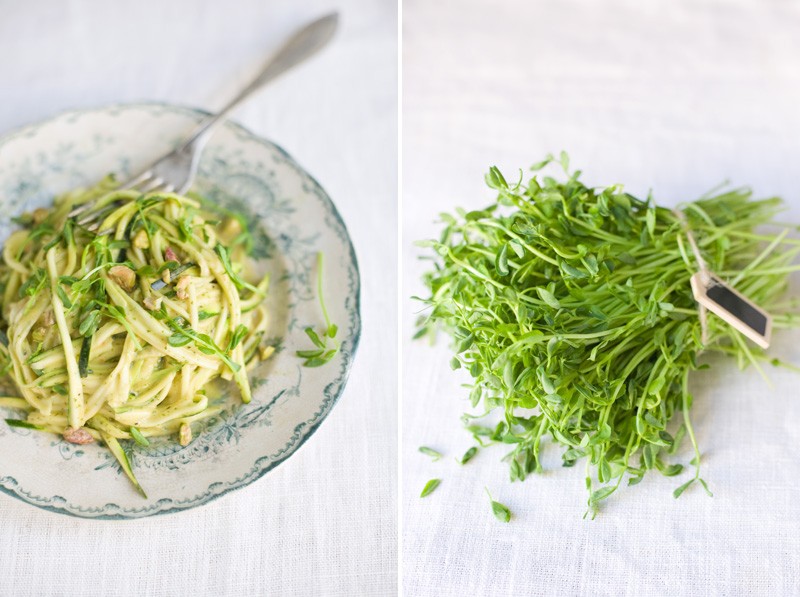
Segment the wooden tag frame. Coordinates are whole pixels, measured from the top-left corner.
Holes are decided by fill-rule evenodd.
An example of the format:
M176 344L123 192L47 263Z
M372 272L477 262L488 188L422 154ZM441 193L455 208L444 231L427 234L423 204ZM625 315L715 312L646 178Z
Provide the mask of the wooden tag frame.
M767 349L770 343L772 328L772 319L771 315L730 286L712 274L697 272L692 276L690 281L694 296L698 303L703 306L726 322L762 348ZM727 306L708 296L708 292L714 288L724 289ZM738 304L732 304L731 300L738 300ZM743 317L750 317L750 322L746 321ZM731 311L730 306L739 307Z

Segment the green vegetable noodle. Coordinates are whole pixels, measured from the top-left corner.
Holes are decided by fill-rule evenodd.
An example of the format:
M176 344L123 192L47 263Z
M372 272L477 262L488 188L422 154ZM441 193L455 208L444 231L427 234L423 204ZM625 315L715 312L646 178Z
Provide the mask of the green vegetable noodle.
M690 419L692 400L687 384L702 352L717 352L733 356L742 368L750 363L760 371L766 354L717 316L709 313L704 333L689 279L699 268L686 234L692 234L709 269L772 315L775 329L797 324L780 300L800 249L800 241L788 237L789 228L774 220L782 205L778 198L755 200L748 189L734 189L679 206L682 214L628 194L619 186L596 188L584 186L562 153L563 178L535 174L527 183L509 184L495 167L485 178L498 197L486 209L442 215L443 228L438 239L420 244L433 250L432 267L425 275L427 313L419 320L417 338L443 330L452 338L455 354L451 367L466 369L474 381L470 396L473 407L502 415L499 423L486 426L468 416L468 429L479 443L506 444L512 482L542 470L542 452L548 442L559 446L564 467L585 462L590 514L625 481L635 485L653 468L668 476L681 474L682 465L669 462L683 436L688 435L695 453L693 476L674 492L676 497L693 484L709 489L700 475L700 453ZM533 168L546 167L551 158ZM778 232L764 232L765 224Z
M41 208L16 220L23 226L6 240L0 272L3 344L0 348L0 365L21 396L3 400L28 412L25 420L7 420L9 425L59 434L68 442L79 444L101 441L110 449L136 488L143 494L120 441L129 439L146 448L154 437L172 436L185 446L192 441L192 425L219 413L225 382L234 382L243 403L252 400L247 370L272 353L274 348L261 345L269 320L263 301L267 291L268 276L257 283L247 280L246 231L240 218L223 218L196 199L169 193L142 194L131 190L118 190L110 177L95 187L58 196L50 209Z

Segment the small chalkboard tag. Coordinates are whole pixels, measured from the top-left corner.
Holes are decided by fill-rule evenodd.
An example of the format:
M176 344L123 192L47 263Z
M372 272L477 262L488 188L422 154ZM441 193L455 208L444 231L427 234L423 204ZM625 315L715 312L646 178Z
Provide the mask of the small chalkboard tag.
M770 341L772 325L772 319L769 314L738 292L713 275L705 272L697 272L691 278L691 285L695 299L700 304L735 328L762 348L768 348Z

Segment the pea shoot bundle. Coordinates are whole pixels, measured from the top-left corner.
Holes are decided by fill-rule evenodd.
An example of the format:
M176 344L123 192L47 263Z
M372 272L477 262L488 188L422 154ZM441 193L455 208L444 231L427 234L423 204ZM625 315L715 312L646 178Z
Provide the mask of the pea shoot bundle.
M635 485L653 468L668 476L681 474L684 466L668 462L687 434L695 451L693 476L675 491L676 497L696 481L709 491L700 474L700 454L690 419L692 399L688 389L689 374L700 367L697 356L704 351L732 354L741 366L767 360L761 349L750 345L739 332L713 314L702 325L689 281L699 266L686 238L689 230L710 270L772 314L775 328L791 326L793 319L777 301L786 289L800 243L787 237L789 230L773 221L782 204L778 198L754 200L749 189L735 189L682 205L679 212L630 195L619 186L589 188L580 181L578 172L569 174L567 157L562 153L563 179L536 174L526 183L509 184L495 167L486 175L487 184L498 193L496 201L482 210L441 215L444 227L438 240L419 243L433 250L432 269L423 276L430 295L423 299L428 308L419 322L418 338L443 329L453 340L452 368L465 368L474 380L470 396L472 406L503 413L497 426L482 425L479 417L465 416L467 428L479 441L507 444L511 481L542 471L541 457L546 439L561 447L564 467L585 463L590 513L626 480ZM779 226L778 234L763 233L764 225ZM536 172L552 161L551 157L533 168ZM670 422L680 413L680 426Z

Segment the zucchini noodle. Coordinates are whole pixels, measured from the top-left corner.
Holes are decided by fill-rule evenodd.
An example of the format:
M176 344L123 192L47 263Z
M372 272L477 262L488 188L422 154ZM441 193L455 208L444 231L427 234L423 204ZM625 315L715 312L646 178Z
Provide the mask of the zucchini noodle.
M26 411L26 419L7 419L9 425L55 433L76 444L104 441L136 488L144 495L119 440L132 440L147 446L151 437L174 436L183 446L192 441L192 424L209 418L222 410L211 388L231 379L245 404L253 398L246 371L275 351L263 342L269 319L264 303L269 277L256 283L247 279L245 263L251 240L244 218L222 213L194 198L170 193L143 193L118 189L110 176L96 186L57 197L51 209L40 208L15 220L23 227L10 235L3 249L0 270L0 373L12 381L19 395L0 398L0 406Z

